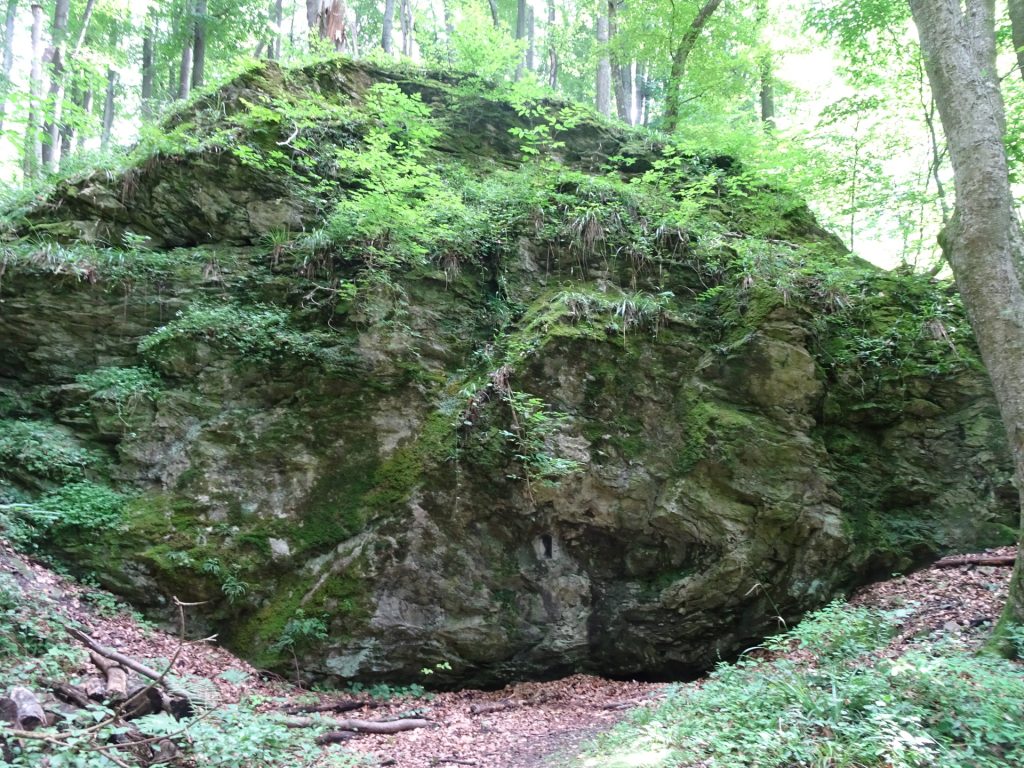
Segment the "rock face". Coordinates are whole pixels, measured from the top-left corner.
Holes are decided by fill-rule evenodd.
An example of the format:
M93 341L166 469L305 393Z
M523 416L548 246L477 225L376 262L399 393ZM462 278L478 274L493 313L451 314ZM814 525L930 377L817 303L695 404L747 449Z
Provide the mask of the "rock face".
M1006 540L1016 499L999 420L950 289L913 276L881 273L854 261L793 201L753 213L745 200L776 200L768 188L703 190L701 222L669 231L648 221L649 253L631 255L644 211L621 202L590 176L611 155L634 154L621 189L660 158L658 147L630 150L632 138L583 122L550 145L537 208L483 227L456 265L442 254L382 267L352 245L302 248L287 231L314 227L330 202L307 195L294 177L206 147L146 160L112 183L99 175L64 184L26 225L55 238L113 238L122 248L16 244L0 289L0 497L64 512L65 523L42 534L45 545L144 607L158 609L169 596L211 601L204 614L226 643L262 664L278 663L294 648L311 674L342 679L416 681L432 667L431 682L485 684L579 670L670 678L703 670L855 585L953 549ZM449 130L433 141L445 160L489 180L528 164L508 134L526 118L453 82L418 80L338 62L288 74L268 67L229 86L220 96L222 114L240 114L274 84L336 100L357 99L376 81L393 81L447 116ZM814 251L818 262L793 266L791 283L740 263L748 248L777 244L788 255ZM103 531L61 487L115 488L124 499ZM238 121L256 148L287 139L293 128L278 121L273 128ZM686 160L725 181L736 171L726 159ZM322 620L328 640L304 636L295 619ZM335 139L333 118L322 116L300 127ZM663 183L677 205L681 176Z

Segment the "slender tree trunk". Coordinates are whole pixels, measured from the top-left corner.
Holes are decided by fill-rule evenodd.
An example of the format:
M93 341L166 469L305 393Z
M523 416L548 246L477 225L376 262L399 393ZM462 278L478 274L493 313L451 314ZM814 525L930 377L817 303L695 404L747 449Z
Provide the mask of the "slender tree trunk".
M604 13L597 17L596 36L600 57L598 63L596 77L596 108L599 113L606 116L610 115L610 103L611 69L608 51L609 25L606 8Z
M10 77L13 65L15 23L16 19L18 0L8 0L5 19L5 29L2 71L3 75L2 88L0 95L0 131L2 131L5 118L8 96L10 89Z
M101 149L106 151L110 142L115 112L115 93L118 76L116 71L112 68L108 68L107 75L107 82L102 121L101 138Z
M774 75L771 58L766 56L760 63L760 116L765 129L770 132L775 129Z
M64 146L70 154L72 145L75 152L80 152L84 149L86 136L84 131L76 127L72 127L68 140ZM83 117L87 118L91 117L93 108L93 90L89 87L82 95L79 105L79 109Z
M497 0L488 0L490 10L494 27L497 28L500 26L499 15L499 11L498 7Z
M67 30L70 0L55 0L53 22L51 28L51 44L44 56L44 60L49 66L50 75L49 94L50 102L54 104L54 100L63 80L65 39ZM59 156L59 118L52 113L44 124L42 148L42 162L47 167L54 171L55 158Z
M271 58L276 61L280 61L282 50L283 28L283 0L275 0L273 18L275 26L273 33L273 54Z
M381 44L384 51L389 54L393 52L393 21L395 0L385 0Z
M412 15L409 0L400 0L399 7L399 14L400 26L402 34L402 54L410 58L412 54Z
M192 89L202 88L205 81L205 70L207 19L208 4L206 0L196 0L195 7L195 17L193 37L193 54L191 80Z
M760 107L760 117L765 130L770 133L775 129L774 72L772 53L770 47L770 36L767 31L768 19L768 0L757 0L756 23L762 49L758 57L758 63L760 87L759 97Z
M680 104L680 92L687 61L708 22L723 0L706 0L676 45L672 55L671 68L667 86L665 116L665 127L667 131L672 132L676 129L678 121Z
M185 30L184 30L180 62L177 97L179 99L187 99L190 93L191 77L191 68L193 60L192 42L193 44L192 10L193 6L190 2L186 7Z
M451 6L451 0L443 0L442 8L443 12L445 32L445 42L449 67L453 64L454 53L452 44L455 30L454 18Z
M650 110L649 87L646 75L648 68L646 62L638 62L636 72L636 90L638 103L637 114L637 122L645 127L649 125Z
M548 86L553 89L557 89L559 63L556 43L554 33L556 22L556 8L554 0L548 0L547 7L547 22L546 35L548 39L547 48Z
M517 0L517 8L515 37L517 41L524 41L527 36L527 4L526 0ZM525 51L517 66L514 78L518 81L522 76L525 64Z
M1019 74L1024 78L1024 0L1008 0L1008 7L1011 24L1012 39L1017 59Z
M535 60L536 58L536 33L535 14L532 6L527 6L527 41L528 41L526 53L526 69L531 72L535 70L536 66Z
M619 7L619 0L608 0L609 38L612 44L611 57L611 75L618 117L626 123L630 123L632 106L631 101L631 80L628 70L628 63L623 67L621 54L613 43L618 33L617 14Z
M24 153L24 174L27 179L36 178L42 167L42 155L40 131L40 119L42 104L42 40L43 10L40 3L31 3L32 18L30 86L30 103L27 117Z
M141 105L143 120L151 120L154 113L153 104L154 64L153 36L152 27L147 25L142 48L142 62Z
M946 136L953 169L956 203L953 216L942 237L943 248L952 269L999 406L1013 456L1024 530L1024 292L1020 283L1024 241L1010 184L1004 139L1005 116L996 67L994 20L994 0L967 0L965 9L958 0L909 0L920 37L926 68ZM1024 624L1024 561L1019 547L1006 605L993 637L993 646L1005 654L1016 653L1007 633L1012 626Z
M70 146L66 152L62 145L62 140L69 132L63 122L63 110L66 86L65 77L68 64L76 60L84 43L95 5L95 0L88 0L82 16L81 26L73 47L69 54L64 53L64 38L67 32L67 20L69 3L58 4L55 15L55 28L59 18L62 14L63 29L60 36L54 38L54 49L52 77L50 89L50 95L53 106L52 120L48 128L50 153L49 160L49 168L55 172L59 169L60 161L63 156L70 153Z

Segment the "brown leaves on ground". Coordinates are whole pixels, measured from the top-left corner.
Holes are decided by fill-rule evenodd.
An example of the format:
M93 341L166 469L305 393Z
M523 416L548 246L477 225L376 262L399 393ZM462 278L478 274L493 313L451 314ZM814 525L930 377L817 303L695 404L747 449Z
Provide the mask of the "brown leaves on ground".
M520 683L492 692L465 690L375 703L343 716L379 720L415 716L433 721L433 727L389 735L361 735L341 745L324 748L353 750L381 764L402 768L435 768L439 766L479 766L483 768L556 768L559 754L569 754L581 741L609 728L630 709L653 702L663 694L663 685L607 680L583 674L556 681ZM906 611L897 638L886 652L894 655L926 634L955 632L981 641L1001 610L1012 569L969 565L943 569L930 568L863 588L850 599L853 604ZM27 590L52 604L53 610L88 627L97 640L137 659L171 658L178 643L177 636L142 625L127 611L97 611L95 591L72 582L17 555L0 540L0 572L8 572ZM235 702L246 696L257 695L270 699L260 709L284 709L289 702L336 701L340 694L314 696L279 679L272 679L212 643L190 645L175 666L174 673L207 679L215 685L222 702ZM1013 547L988 551L994 555L1013 554ZM246 674L226 676L221 675L228 669Z

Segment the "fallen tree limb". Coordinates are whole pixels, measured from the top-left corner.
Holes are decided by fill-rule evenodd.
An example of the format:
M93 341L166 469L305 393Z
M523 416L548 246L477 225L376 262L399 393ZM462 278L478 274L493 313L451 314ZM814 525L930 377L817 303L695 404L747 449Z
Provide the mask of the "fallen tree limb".
M1016 559L1016 555L1002 556L978 555L966 555L962 556L954 556L940 559L933 564L934 567L943 568L970 565L998 567L1010 567L1014 565Z
M125 668L130 669L164 686L170 694L188 699L190 697L188 692L169 683L166 679L166 672L163 674L152 668L101 644L83 632L73 627L67 627L67 632L73 637L81 642L97 654L113 661Z
M15 723L18 729L26 731L33 731L42 725L46 724L46 716L38 700L31 691L24 687L16 686L10 689L8 700L14 706L8 705L4 708L6 713L13 709L13 720L8 721Z
M326 712L341 713L351 711L365 707L378 707L378 703L369 701L341 700L324 704L312 705L292 705L284 708L283 711L288 714L322 713Z
M434 722L424 719L413 718L385 721L372 721L353 719L342 719L299 717L289 717L282 720L282 724L289 728L304 728L322 726L329 726L340 731L352 731L379 734L391 734L431 726Z
M519 706L520 702L506 699L495 702L485 702L471 705L469 709L470 713L474 715L486 714L503 711L515 708Z
M322 746L344 742L357 737L357 733L353 731L328 731L315 738L315 744Z
M107 659L94 651L89 654L92 661L104 674L106 680L105 693L108 700L116 701L123 700L127 695L127 673L124 667L117 663Z
M77 686L61 682L57 682L50 685L51 690L58 699L81 708L86 708L90 706L91 702L85 690Z

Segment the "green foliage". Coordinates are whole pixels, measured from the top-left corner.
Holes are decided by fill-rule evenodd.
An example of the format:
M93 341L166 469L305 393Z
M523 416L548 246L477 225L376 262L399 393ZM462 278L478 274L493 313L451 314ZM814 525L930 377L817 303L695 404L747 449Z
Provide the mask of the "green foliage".
M291 325L288 312L275 306L260 304L247 306L229 303L219 304L193 304L179 313L170 323L155 330L139 342L139 351L148 358L159 361L165 355L173 356L180 342L199 342L215 345L232 350L251 362L264 363L289 357L303 359L326 360L327 352L321 349L322 338L318 334L302 332Z
M307 616L304 610L298 609L285 625L280 636L271 648L276 652L287 651L291 653L298 652L328 639L327 626L325 618L316 616Z
M96 466L101 459L92 451L79 447L68 432L49 423L33 421L1 419L0 424L0 476L12 477L24 481L35 479L57 482L83 479L86 470Z
M660 766L701 763L709 768L782 768L793 765L850 768L885 765L894 768L1001 768L1024 760L1024 728L1018 715L1024 703L1024 675L1019 666L998 659L974 655L970 650L950 642L908 650L894 657L873 654L883 647L894 632L895 618L868 609L833 605L806 618L796 629L770 642L778 650L796 646L810 653L766 662L745 658L732 665L721 665L705 683L677 688L662 705L643 711L600 744L598 750L607 765L620 765L617 755L654 755L645 765Z
M32 518L46 534L58 536L108 529L119 525L127 498L109 487L88 481L79 481L61 486L44 494L37 504Z
M376 84L366 92L364 109L366 120L363 147L338 149L336 158L355 188L339 203L324 226L327 237L339 247L376 269L421 263L430 255L440 258L449 252L458 253L464 245L461 235L470 222L471 212L464 204L460 194L449 184L441 170L430 164L427 152L440 133L419 95L408 96L392 84Z

